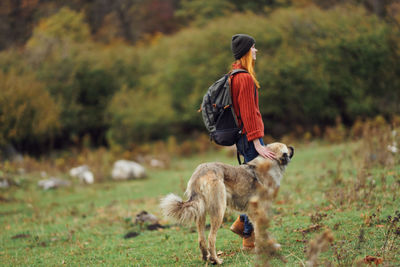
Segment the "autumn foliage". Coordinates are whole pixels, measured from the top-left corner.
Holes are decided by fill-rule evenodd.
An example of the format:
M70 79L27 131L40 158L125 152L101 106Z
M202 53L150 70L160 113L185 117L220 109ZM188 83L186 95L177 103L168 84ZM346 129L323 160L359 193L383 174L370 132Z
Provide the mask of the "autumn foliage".
M324 135L337 140L336 126L351 126L360 119L381 115L387 120L400 112L399 103L400 70L398 62L400 57L398 22L399 7L394 4L385 4L383 13L363 4L340 5L333 1L329 5L320 1L304 1L293 3L282 1L249 1L244 4L240 1L220 1L211 12L203 1L151 1L144 3L126 0L124 9L115 1L107 11L98 3L81 8L73 3L68 6L56 7L37 1L21 1L27 4L19 9L23 18L30 19L39 9L44 15L34 21L30 34L19 48L10 47L0 53L0 71L5 80L18 79L26 95L1 89L0 96L8 105L0 105L0 117L5 121L0 128L0 145L10 143L24 150L32 150L31 141L37 138L56 147L87 144L92 146L115 145L131 146L145 141L166 140L170 136L176 136L178 140L190 139L194 133L206 131L197 111L204 93L211 83L228 71L233 60L230 49L230 38L234 33L243 32L254 35L259 52L256 65L257 78L260 82L260 108L268 135L278 138L291 132L309 138ZM34 120L26 119L27 123L20 123L19 102L4 100L23 95L25 104L31 107L31 114L44 114L40 123L33 125ZM15 3L5 1L1 19L17 8ZM152 15L158 9L161 15L155 20ZM38 100L52 104L33 105ZM8 47L4 41L1 47Z

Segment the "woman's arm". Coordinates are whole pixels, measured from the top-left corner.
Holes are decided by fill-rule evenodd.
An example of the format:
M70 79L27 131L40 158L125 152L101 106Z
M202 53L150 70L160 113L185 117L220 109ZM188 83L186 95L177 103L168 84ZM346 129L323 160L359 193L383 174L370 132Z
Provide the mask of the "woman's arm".
M264 137L264 126L260 112L258 106L258 100L256 101L255 97L255 93L254 82L249 74L245 73L245 74L242 73L235 76L235 81L239 87L238 101L241 119L244 125L244 128L246 132L247 138L250 142L253 142L256 150L261 156L272 159L275 159L275 154L267 148L260 143L259 138Z

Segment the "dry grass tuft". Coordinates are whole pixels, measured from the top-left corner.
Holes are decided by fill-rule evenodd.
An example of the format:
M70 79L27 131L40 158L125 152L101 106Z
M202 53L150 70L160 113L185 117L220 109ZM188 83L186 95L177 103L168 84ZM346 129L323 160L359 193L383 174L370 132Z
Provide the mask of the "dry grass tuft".
M271 211L272 204L275 197L276 189L273 187L269 187L267 188L259 188L258 195L250 200L250 205L251 213L254 214L255 223L256 245L256 266L269 266L269 260L274 257L278 258L284 262L287 260L279 253L280 245L276 243L276 240L272 238L268 230L270 225ZM268 181L269 184L274 182L272 181Z
M341 117L337 117L336 120L336 125L333 127L328 127L325 129L324 138L331 143L339 143L343 142L346 138L347 136L347 132L345 126L343 125Z
M383 118L378 116L374 119L366 121L362 123L359 121L353 131L354 136L359 136L359 147L352 152L348 151L347 154L343 154L337 162L336 170L328 172L332 179L332 184L326 194L328 201L336 207L341 206L355 204L359 206L366 206L373 204L377 201L375 191L378 185L377 181L380 180L380 185L383 192L392 191L395 195L396 185L391 186L395 188L389 188L386 183L386 174L382 174L378 177L374 176L372 170L375 168L386 169L390 170L396 165L400 163L400 151L397 147L400 142L399 127L396 123L389 124ZM343 178L342 164L347 160L351 161L357 173L350 179Z
M358 150L359 155L362 155L363 163L366 169L370 169L375 166L386 167L393 167L396 162L396 157L400 151L397 146L399 142L398 128L395 124L389 125L383 118L378 116L373 120L368 121L364 123L361 142L361 146L359 152Z
M332 242L333 242L334 238L332 233L331 230L327 229L320 235L319 235L316 239L310 240L307 250L307 259L306 266L311 267L317 266L319 265L318 258L321 252L323 252L327 250Z

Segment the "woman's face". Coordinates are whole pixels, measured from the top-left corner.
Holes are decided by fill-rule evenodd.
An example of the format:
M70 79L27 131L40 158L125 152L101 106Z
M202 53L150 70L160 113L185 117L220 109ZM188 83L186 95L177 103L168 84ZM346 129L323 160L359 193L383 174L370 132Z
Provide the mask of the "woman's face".
M254 47L256 46L254 44L251 48L251 52L252 54L253 60L256 60L256 54L258 50Z

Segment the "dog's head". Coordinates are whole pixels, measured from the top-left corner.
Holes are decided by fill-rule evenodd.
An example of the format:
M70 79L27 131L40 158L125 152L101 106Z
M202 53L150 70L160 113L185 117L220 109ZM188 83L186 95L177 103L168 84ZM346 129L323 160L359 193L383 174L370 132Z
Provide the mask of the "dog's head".
M268 148L275 153L276 157L277 160L280 165L286 166L290 161L294 154L294 148L290 146L286 146L285 144L277 142L269 144L268 143L267 148Z
M275 153L277 164L278 162L279 166L286 167L287 165L290 161L294 154L294 148L290 146L289 147L282 143L275 142L267 145L268 149ZM269 159L259 156L258 157L249 162L248 161L248 165L255 167L265 166L269 166L273 162Z
M275 153L276 159L277 160L273 160L259 156L246 164L253 168L260 183L267 187L275 186L278 187L280 186L280 182L282 178L283 173L285 170L287 165L290 161L294 154L294 148L289 146L289 147L282 143L272 143L267 145L268 149ZM272 172L269 170L276 170Z

